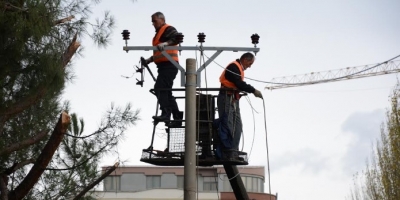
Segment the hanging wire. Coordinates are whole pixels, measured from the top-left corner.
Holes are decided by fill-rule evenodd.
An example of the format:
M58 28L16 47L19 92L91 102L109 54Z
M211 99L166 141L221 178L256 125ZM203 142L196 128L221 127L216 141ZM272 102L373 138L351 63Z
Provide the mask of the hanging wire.
M208 123L209 123L209 122L211 118L211 114L212 114L210 110L209 111L210 105L210 104L208 96L208 88L207 71L207 67L204 68L205 73L205 77L206 93L206 97L207 115L207 119ZM219 194L219 188L217 180L218 173L216 173L215 180L216 185L217 193L218 200L220 199ZM205 60L203 51L201 51L201 53L200 60L201 58L203 62L202 62L204 65L205 61ZM212 128L211 126L210 133L212 133ZM207 144L211 146L211 141L210 139L210 144ZM210 129L210 124L207 125ZM201 66L200 64L199 66Z
M138 71L136 70L134 70L134 72L130 75L132 76L127 76L121 75L121 77L128 79L132 78L137 72L138 74ZM133 65L133 68L135 69L135 66L138 70L140 68L138 67L140 64L140 60L137 65ZM143 73L146 71L144 70L141 72ZM143 76L144 78L144 73Z
M265 102L263 98L264 117L264 123L266 138L266 142L267 158L267 163L268 177L269 191L270 196L271 194L271 188L270 171L269 154L268 139L266 117L265 106Z
M399 57L400 57L400 55L399 55L390 59L363 70L347 75L330 79L328 79L317 81L313 81L301 83L286 83L276 82L264 81L247 77L243 77L246 79L247 79L258 82L270 84L289 85L304 85L308 84L321 83L333 81L350 77L361 73L372 69L384 64L385 64ZM213 61L213 62L223 69L226 69L214 60ZM238 76L240 76L240 74L238 74L229 70L227 70L234 74ZM209 58L206 54L205 56L209 59Z
M258 113L253 107L250 100L248 96L246 96L246 100L247 100L252 109L253 125L253 137L250 150L248 157L248 161L249 163L250 159L254 143L255 137L255 117L254 112Z

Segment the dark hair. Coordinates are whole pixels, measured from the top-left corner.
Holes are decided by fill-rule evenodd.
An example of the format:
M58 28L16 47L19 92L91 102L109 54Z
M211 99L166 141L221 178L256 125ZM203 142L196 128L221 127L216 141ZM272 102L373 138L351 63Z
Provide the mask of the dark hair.
M157 12L153 14L152 17L155 16L158 18L166 20L165 19L165 17L163 13L161 12Z
M245 53L240 57L240 60L245 60L249 61L253 60L255 56L251 53L249 52Z

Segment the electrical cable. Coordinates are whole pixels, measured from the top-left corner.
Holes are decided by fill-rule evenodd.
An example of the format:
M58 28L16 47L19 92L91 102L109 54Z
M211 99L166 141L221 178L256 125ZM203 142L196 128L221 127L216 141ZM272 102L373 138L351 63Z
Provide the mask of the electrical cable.
M271 188L270 171L269 154L268 142L267 125L266 120L265 103L264 98L263 100L264 116L264 123L266 138L266 142L267 158L267 163L268 177L268 181L269 189L270 199L271 197Z
M250 158L252 151L253 147L255 138L255 117L254 112L257 112L258 113L253 107L250 100L248 96L246 96L246 99L250 105L252 109L253 125L253 137L251 146L248 156L247 162L251 161L250 160Z
M212 112L208 109L210 108L208 94L208 89L207 72L207 67L204 68L205 72L205 77L206 93L206 98L207 114L207 121L210 121ZM219 191L217 179L218 173L217 174L215 177L215 181L216 185L217 193L218 200L220 199L219 195ZM204 56L202 50L201 53L200 59L203 59L203 65L205 62ZM210 133L212 133L212 126L211 128L209 124ZM210 146L212 145L210 144L209 144ZM199 66L201 66L200 64Z
M127 76L121 75L121 77L128 79L132 78L136 73L139 73L136 71L132 73L131 76ZM133 65L133 68L135 68L135 67L139 69L139 67L138 67L140 63L140 60L137 65ZM143 72L144 74L144 69ZM143 76L144 78L144 75Z
M317 81L313 81L301 83L284 83L278 82L264 81L247 77L243 77L246 79L247 79L258 82L270 84L287 85L305 85L310 84L321 83L338 80L341 79L348 78L350 77L361 73L372 69L377 67L383 64L385 64L399 57L400 57L400 55L399 55L390 59L363 70L358 71L351 74L335 78ZM213 61L213 62L223 69L226 69L214 60ZM236 73L229 70L227 70L234 74L238 76L240 76L240 75ZM205 56L209 59L209 58L206 54Z

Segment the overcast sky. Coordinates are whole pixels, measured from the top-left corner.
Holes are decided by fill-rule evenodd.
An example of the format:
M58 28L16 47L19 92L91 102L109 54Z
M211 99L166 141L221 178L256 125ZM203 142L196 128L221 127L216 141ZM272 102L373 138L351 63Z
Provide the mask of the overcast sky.
M172 25L185 35L183 46L197 46L197 34L203 31L206 35L204 46L252 47L250 36L257 32L260 36L260 50L252 67L246 71L246 77L269 82L272 78L377 63L387 60L400 54L400 0L330 0L236 1L194 1L184 0L162 1L140 0L133 2L129 0L105 1L94 9L94 16L101 16L104 10L110 10L117 22L111 45L106 49L99 49L88 39L83 40L84 57L76 59L73 66L76 79L66 87L64 99L70 100L72 110L86 121L86 132L90 133L96 128L102 115L112 102L122 106L130 102L134 108L141 109L141 121L127 132L125 139L118 148L119 157L127 165L146 165L139 161L142 150L150 145L152 126L152 117L155 112L156 98L148 92L155 85L148 73L143 87L135 85L138 74L129 80L121 76L131 76L141 56L148 57L152 53L148 51L121 51L124 43L120 34L124 28L131 31L129 46L149 46L154 35L150 16L159 10L165 14L167 23ZM246 81L263 92L265 102L266 122L268 130L272 194L278 193L280 200L302 199L315 200L330 200L343 199L349 194L353 174L364 169L366 160L371 154L371 150L379 135L380 126L385 120L385 113L390 104L388 97L397 81L397 74L269 91L263 89L267 84L250 80ZM244 126L244 151L250 153L250 165L266 165L267 161L264 125L263 102L249 94L252 105L259 112L253 117L249 104L244 98L240 101ZM223 69L213 62L203 74L202 87L206 87L205 82L207 76L207 87L219 87L218 79ZM243 52L223 52L215 61L224 67L240 56ZM163 126L159 124L154 148L163 150L166 143ZM183 66L187 58L197 58L194 51L183 51L180 60ZM101 165L111 165L119 158L116 154L103 159ZM178 76L173 87L180 87L180 76ZM179 101L180 108L184 111L184 101ZM152 63L151 68L156 74L156 67ZM268 180L264 184L268 193ZM207 57L214 52L206 52Z

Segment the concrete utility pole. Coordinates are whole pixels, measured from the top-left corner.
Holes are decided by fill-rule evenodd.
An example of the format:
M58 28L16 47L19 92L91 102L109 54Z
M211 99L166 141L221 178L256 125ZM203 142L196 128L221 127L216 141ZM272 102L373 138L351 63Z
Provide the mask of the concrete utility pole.
M186 98L185 107L186 112L185 120L186 118L185 131L185 144L184 167L184 200L195 200L196 198L197 183L196 178L196 121L196 76L196 60L192 58L186 59L186 75L185 94Z

